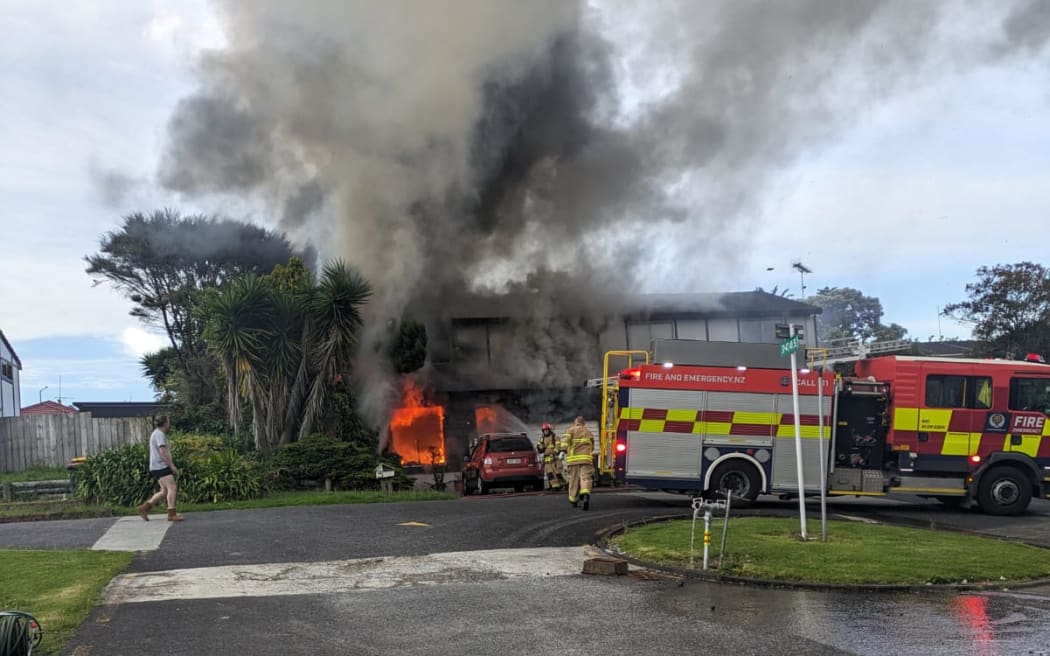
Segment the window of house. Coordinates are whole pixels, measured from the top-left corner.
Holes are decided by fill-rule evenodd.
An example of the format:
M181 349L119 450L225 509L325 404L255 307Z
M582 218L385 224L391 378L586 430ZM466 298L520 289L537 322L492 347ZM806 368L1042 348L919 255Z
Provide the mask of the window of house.
M1012 378L1010 386L1010 409L1025 411L1041 411L1050 414L1050 379L1040 378Z
M0 378L9 382L13 382L13 367L11 363L4 361L0 364Z
M990 377L974 377L947 375L929 375L926 379L926 406L937 408L956 408L989 409L992 404L992 382Z

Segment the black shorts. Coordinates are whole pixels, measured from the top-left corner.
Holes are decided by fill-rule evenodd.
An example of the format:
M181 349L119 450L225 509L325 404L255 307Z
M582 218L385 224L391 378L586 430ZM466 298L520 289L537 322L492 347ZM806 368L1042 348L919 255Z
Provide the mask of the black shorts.
M172 469L165 467L158 470L150 470L149 474L154 480L158 480L166 476L173 475Z

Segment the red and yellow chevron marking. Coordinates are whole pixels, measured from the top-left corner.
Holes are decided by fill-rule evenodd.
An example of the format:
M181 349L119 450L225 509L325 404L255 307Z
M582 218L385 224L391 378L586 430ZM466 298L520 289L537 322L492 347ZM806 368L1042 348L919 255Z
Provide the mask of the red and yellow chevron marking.
M618 430L658 433L675 433L717 435L736 435L766 437L794 437L794 415L787 413L772 413L737 411L717 411L690 409L653 409L624 407L620 411ZM801 434L803 438L818 438L820 434L819 419L817 414L808 415L804 414L800 416ZM831 435L830 417L825 416L824 427L825 439Z
M1024 453L1034 458L1050 458L1050 424L1050 420L1044 421L1041 434L1012 434L999 432L991 433L983 432L986 410L958 409L901 408L894 408L892 423L894 448L898 450L914 450L919 453L933 453L950 456L986 455L996 451ZM926 433L927 441L919 441L918 433ZM1014 445L1015 437L1019 443Z

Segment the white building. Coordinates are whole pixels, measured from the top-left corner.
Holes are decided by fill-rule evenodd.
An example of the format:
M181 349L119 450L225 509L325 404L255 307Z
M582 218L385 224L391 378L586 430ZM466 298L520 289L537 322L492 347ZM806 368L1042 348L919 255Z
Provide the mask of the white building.
M12 346L0 330L0 417L21 416L20 384L19 376L22 365Z

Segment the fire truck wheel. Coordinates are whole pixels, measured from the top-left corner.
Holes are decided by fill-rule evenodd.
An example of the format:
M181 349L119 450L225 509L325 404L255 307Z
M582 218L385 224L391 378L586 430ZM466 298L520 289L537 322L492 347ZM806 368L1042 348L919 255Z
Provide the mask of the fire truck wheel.
M752 463L739 459L734 459L723 463L716 468L711 478L710 495L717 496L719 491L728 490L732 492L734 504L742 502L749 504L753 503L759 494L760 480L758 473Z
M1032 494L1031 485L1023 473L1013 467L1001 466L990 470L982 476L977 495L978 504L984 512L994 515L1012 515L1021 514L1028 507Z

